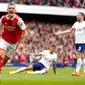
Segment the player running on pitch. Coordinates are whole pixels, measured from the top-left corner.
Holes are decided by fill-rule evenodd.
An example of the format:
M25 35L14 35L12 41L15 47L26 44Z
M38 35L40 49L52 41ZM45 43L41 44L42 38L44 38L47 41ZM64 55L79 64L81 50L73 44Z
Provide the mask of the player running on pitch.
M8 14L3 15L0 20L0 28L4 29L4 30L1 37L0 42L0 73L2 69L3 64L4 66L10 58L9 53L16 49L17 48L18 50L22 48L23 46L23 44L28 34L26 27L22 19L16 14L15 15L16 10L16 6L13 4L9 4L7 8L7 10ZM17 44L18 45L18 49L17 46Z
M84 16L85 16L84 13L80 12L76 15L77 20L73 25L71 29L64 31L60 32L56 32L55 35L58 35L68 33L72 31L73 29L75 32L75 41L76 55L77 59L76 70L74 73L71 74L74 76L78 76L79 74L79 70L80 72L81 65L83 65L84 71L84 73L81 75L85 76L85 25Z

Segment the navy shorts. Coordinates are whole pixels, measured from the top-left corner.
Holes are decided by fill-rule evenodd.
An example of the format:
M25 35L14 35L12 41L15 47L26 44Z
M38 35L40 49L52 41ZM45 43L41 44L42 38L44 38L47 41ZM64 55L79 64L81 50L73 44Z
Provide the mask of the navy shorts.
M42 70L43 68L47 68L42 64L43 63L37 62L33 64L33 71L38 70Z
M75 44L76 50L78 52L84 53L85 48L85 44Z

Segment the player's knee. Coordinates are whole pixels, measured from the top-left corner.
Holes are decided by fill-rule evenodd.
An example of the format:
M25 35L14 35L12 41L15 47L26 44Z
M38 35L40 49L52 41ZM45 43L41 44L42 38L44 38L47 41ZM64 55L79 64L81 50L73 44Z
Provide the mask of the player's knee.
M33 70L33 68L34 70L33 65L29 65L26 70Z

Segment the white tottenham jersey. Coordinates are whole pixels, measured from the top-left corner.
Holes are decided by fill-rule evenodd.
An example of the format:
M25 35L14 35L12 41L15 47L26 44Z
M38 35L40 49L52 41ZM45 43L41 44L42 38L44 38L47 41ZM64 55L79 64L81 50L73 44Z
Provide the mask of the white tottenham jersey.
M50 54L50 50L45 50L39 54L42 54L42 56L41 60L38 61L43 64L43 65L49 69L52 63L52 61L56 61L57 59L57 54L56 53Z
M74 23L72 27L72 29L76 30L75 31L75 43L85 43L85 21L79 22L78 21Z

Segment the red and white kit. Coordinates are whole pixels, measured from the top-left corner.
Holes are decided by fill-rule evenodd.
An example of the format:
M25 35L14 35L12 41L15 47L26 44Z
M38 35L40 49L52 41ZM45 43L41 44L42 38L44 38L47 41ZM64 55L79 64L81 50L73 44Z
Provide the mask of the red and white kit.
M6 52L9 51L13 51L11 50L16 49L17 45L20 40L22 33L22 29L23 31L26 27L23 20L17 15L15 13L15 15L11 20L7 17L7 13L5 16L4 14L1 18L0 22L0 26L3 26L4 30L2 34L2 38L0 40L0 49L6 50Z

